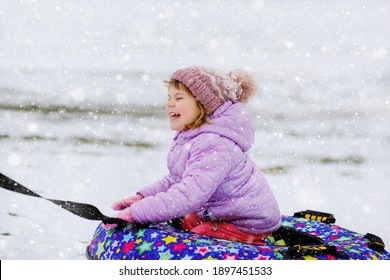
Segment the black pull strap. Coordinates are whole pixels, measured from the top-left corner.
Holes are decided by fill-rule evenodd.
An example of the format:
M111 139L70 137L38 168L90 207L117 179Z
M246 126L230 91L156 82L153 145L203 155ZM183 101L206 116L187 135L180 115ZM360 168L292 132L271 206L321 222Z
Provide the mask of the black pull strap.
M336 246L328 246L324 245L316 246L307 246L295 245L289 247L286 253L284 253L285 257L288 259L298 259L303 258L306 256L319 256L330 255L335 257L338 259L349 259L349 257L347 253L340 251L337 250Z
M368 244L369 248L370 248L380 253L384 251L385 247L385 245L382 239L374 234L368 233L364 237L368 239Z
M1 173L0 174L0 187L7 190L30 196L41 198L47 200L76 215L83 218L90 220L97 220L101 221L106 224L117 224L119 228L130 227L138 227L138 225L134 223L129 223L126 221L116 218L109 217L102 214L98 208L93 205L75 202L51 199L43 197L20 184Z
M322 212L311 210L305 210L307 211L302 211L294 213L295 218L296 217L300 217L304 218L319 221L328 224L335 223L336 220L333 214Z
M272 233L272 236L277 243L285 244L287 246L298 245L320 245L324 244L324 241L319 237L305 232L299 231L297 229L290 227L284 226L282 225L278 230Z

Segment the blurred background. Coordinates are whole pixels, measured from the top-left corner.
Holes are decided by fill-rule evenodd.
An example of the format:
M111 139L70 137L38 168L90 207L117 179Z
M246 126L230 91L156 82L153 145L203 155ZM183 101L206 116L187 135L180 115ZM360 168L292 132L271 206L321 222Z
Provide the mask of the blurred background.
M279 202L282 214L291 215L297 211L311 209L333 213L337 224L361 233L371 232L383 238L386 244L390 244L389 216L390 146L390 33L390 2L386 0L368 1L352 0L339 1L333 0L177 1L103 1L0 0L0 171L46 197L83 202L95 205L105 214L112 215L111 204L166 174L166 157L173 134L169 126L164 110L167 93L162 81L178 68L194 65L210 66L228 72L237 68L245 68L255 74L260 90L248 105L256 128L256 142L250 153L265 174ZM46 201L0 190L0 259L81 259L98 223L81 219Z

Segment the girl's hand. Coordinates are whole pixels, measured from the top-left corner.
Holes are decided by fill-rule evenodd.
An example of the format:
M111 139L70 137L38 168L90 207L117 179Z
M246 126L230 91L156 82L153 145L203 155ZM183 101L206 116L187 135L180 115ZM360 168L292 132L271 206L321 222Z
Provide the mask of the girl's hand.
M113 204L112 207L113 210L122 210L129 207L134 203L144 198L142 195L138 194L137 195L129 197L123 200L118 201Z
M128 208L125 209L120 211L116 214L115 218L117 218L128 222L133 223L135 222L131 213L130 209ZM117 227L117 224L104 224L103 227L104 229L109 230Z
M128 222L133 223L135 222L131 213L130 208L126 208L126 209L119 211L115 217Z

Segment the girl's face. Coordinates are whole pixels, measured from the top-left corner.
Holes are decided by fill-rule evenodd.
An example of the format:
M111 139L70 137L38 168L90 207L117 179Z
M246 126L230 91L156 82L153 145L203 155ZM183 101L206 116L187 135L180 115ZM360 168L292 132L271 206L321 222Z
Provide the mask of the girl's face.
M185 130L187 125L194 123L199 116L201 112L197 105L197 100L191 94L186 91L181 89L177 89L173 86L169 86L168 91L168 100L166 106L166 110L168 114L170 122L170 126L172 130L181 131Z

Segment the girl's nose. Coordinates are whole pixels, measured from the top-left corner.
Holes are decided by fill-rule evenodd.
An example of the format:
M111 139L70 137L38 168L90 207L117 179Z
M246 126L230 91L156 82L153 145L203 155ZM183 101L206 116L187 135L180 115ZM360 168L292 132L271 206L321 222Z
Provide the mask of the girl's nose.
M174 102L172 100L168 100L170 101L166 101L168 102L166 103L167 107L173 107L174 106Z

